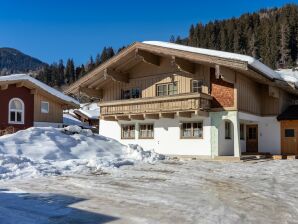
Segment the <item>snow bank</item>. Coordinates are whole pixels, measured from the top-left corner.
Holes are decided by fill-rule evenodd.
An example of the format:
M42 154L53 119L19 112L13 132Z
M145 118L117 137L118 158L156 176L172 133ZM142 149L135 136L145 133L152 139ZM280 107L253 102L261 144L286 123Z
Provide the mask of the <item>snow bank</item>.
M145 151L140 147L136 145L125 146L115 140L94 134L89 130L81 128L77 126L69 126L63 129L51 128L53 127L39 128L35 127L20 131L14 134L4 136L0 137L0 179L8 179L20 177L30 177L61 174L74 173L95 172L104 169L109 169L126 165L131 165L140 162L145 162L152 163L159 159L163 159L163 157L151 151Z

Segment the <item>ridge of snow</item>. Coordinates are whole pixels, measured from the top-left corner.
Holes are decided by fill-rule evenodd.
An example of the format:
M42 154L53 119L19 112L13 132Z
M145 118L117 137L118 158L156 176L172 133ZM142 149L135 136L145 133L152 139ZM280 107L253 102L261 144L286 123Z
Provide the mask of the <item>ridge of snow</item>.
M57 90L51 87L32 77L26 74L11 74L13 75L1 76L0 77L0 82L9 81L28 81L34 84L44 90L50 94L59 98L65 101L79 105L79 102L73 98L68 96Z
M241 61L246 62L250 65L263 73L272 79L278 79L281 77L276 72L267 66L256 59L250 56L240 54L221 51L217 50L213 50L202 48L193 47L181 45L173 43L158 41L143 41L142 43L161 47L174 49L177 50L189 52L206 55L219 57L224 58L237 60Z
M93 134L91 130L83 129L78 126L69 126L61 129L50 127L45 127L41 128L35 127L19 131L13 134L2 136L0 138L0 179L7 179L42 176L55 175L70 173L77 173L99 172L102 170L108 170L125 165L131 165L140 162L152 163L164 157L152 151L145 151L140 147L136 145L124 145L117 141L97 134Z

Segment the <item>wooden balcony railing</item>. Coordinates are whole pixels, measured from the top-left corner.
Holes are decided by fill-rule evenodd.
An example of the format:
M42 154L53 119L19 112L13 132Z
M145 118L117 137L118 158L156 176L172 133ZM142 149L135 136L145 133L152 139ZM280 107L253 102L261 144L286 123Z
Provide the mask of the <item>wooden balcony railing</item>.
M111 101L107 102L101 102L100 105L101 112L101 116L114 115L126 115L135 114L158 113L162 113L182 111L199 111L197 110L206 111L210 109L212 97L209 95L201 93L190 93L188 94L181 94L177 95L156 97L148 98L144 98L124 100Z

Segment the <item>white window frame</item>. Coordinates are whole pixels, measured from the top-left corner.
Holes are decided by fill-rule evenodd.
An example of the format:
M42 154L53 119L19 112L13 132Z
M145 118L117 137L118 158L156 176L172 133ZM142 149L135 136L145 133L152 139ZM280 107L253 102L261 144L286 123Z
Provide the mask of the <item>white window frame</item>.
M154 124L152 123L144 123L139 124L139 139L154 139ZM145 129L141 129L141 126L145 127ZM152 126L152 130L148 128L150 127Z
M49 108L50 110L49 106L49 102L47 101L41 101L41 107L40 105L41 113L45 113L48 114L49 112ZM47 111L43 111L42 105L44 104L47 104Z
M23 100L22 100L19 98L13 98L9 101L8 110L8 123L11 124L24 124L25 122L24 118L25 110L25 106ZM11 108L11 103L15 100L19 100L22 105L22 110L12 109ZM15 114L15 119L13 122L11 119L11 112L21 112L21 122L17 121L17 117Z

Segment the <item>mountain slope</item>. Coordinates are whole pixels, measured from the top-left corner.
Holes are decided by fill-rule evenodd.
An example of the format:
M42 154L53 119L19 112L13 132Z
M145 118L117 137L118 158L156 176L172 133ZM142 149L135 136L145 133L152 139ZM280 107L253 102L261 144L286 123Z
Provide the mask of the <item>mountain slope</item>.
M11 48L0 48L0 70L5 73L9 74L10 73L25 72L38 70L46 65L47 64L37 59L23 53L15 49Z

